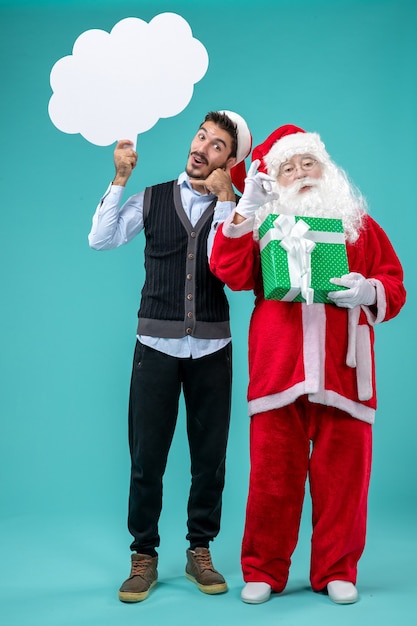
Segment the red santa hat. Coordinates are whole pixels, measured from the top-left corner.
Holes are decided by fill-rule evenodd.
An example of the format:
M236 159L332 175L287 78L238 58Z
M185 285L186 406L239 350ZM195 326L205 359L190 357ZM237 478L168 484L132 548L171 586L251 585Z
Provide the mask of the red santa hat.
M250 153L252 145L252 137L246 122L239 114L228 110L222 110L218 112L225 114L236 126L237 132L237 141L236 164L231 170L231 177L233 185L242 193L244 189L244 181L246 177L246 172L245 159Z
M259 159L260 163L258 170L276 178L281 164L288 160L296 154L309 154L323 164L329 162L330 158L318 134L307 132L294 125L288 124L280 127L271 133L263 143L255 147L252 153L252 161Z

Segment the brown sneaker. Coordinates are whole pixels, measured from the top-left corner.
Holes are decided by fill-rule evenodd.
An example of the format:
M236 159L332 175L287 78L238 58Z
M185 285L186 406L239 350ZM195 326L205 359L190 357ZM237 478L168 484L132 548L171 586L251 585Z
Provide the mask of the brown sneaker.
M131 555L131 570L129 578L124 581L119 590L118 597L123 602L139 602L145 600L148 596L150 591L157 583L158 572L157 571L158 557L151 557L147 555L135 553Z
M228 588L224 578L214 567L212 563L210 552L206 547L197 547L194 551L189 549L186 552L187 558L186 573L186 577L197 585L201 592L208 594L217 594L226 592Z

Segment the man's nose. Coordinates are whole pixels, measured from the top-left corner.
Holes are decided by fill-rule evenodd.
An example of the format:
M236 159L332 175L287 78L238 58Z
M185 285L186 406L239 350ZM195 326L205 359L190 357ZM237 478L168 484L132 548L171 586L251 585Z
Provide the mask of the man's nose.
M205 139L201 141L198 147L198 151L202 152L203 154L207 154L209 143L207 139Z

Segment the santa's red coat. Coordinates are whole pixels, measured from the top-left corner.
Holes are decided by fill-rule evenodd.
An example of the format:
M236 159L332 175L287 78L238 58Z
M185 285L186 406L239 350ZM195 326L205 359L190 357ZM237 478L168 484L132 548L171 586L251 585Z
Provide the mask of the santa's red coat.
M252 232L236 236L236 227L227 222L217 231L210 259L211 270L233 290L254 290L256 298L249 331L249 377L248 398L250 415L287 405L305 393L310 401L336 407L365 422L374 423L376 404L374 347L374 326L397 315L406 300L401 264L385 232L370 216L365 216L360 236L355 243L346 245L350 272L357 272L370 279L376 288L377 296L376 306L363 306L352 309L340 308L332 304L310 304L265 300L263 292L259 245L253 238Z

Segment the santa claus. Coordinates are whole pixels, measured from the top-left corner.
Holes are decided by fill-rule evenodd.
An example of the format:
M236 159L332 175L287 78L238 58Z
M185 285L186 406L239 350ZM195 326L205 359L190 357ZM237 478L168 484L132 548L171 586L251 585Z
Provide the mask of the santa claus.
M233 290L254 290L256 298L249 331L249 349L250 479L245 528L242 546L242 571L246 583L241 595L243 601L256 604L268 600L271 592L282 593L287 583L292 554L297 544L306 480L308 476L312 503L312 530L310 580L313 591L327 593L334 602L344 604L357 602L357 565L365 546L368 490L371 470L372 434L376 403L374 349L374 326L395 317L405 303L402 266L386 234L368 213L365 200L349 181L345 173L330 158L319 136L292 125L277 128L261 145L254 148L243 195L234 212L217 232L211 256L211 270ZM331 304L292 302L265 299L257 229L269 213L342 219L350 273L332 278L330 282L345 289L328 293Z

